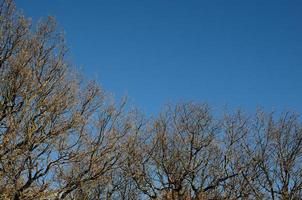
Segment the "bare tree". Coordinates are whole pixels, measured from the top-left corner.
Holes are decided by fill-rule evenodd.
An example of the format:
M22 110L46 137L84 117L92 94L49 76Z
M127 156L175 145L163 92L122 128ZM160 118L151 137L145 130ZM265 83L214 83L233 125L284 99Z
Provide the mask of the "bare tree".
M227 188L230 184L231 180L239 176L244 167L241 165L248 164L239 161L234 163L236 159L234 149L237 144L241 141L241 138L225 138L222 142L219 136L223 133L221 123L213 118L207 105L189 103L173 106L169 106L152 124L148 134L144 132L143 137L147 138L141 143L135 141L133 146L129 150L129 170L139 189L151 199L202 199L223 197L222 193L226 193ZM232 144L223 145L223 142L227 143L227 141ZM236 169L235 165L239 166Z
M297 114L290 112L286 112L281 115L279 119L274 119L274 114L266 114L261 110L256 116L253 125L254 127L252 133L253 136L248 145L248 156L253 157L255 165L255 174L253 183L251 184L254 189L255 193L261 194L260 198L277 199L301 199L302 195L302 128Z
M15 10L14 4L10 0L2 2L0 10L0 134L0 190L1 198L20 199L37 199L49 196L59 199L64 199L84 187L95 182L104 183L121 156L121 138L127 134L130 125L123 113L124 102L118 109L108 98L106 94L96 84L80 82L78 75L73 75L68 63L65 58L66 49L62 35L57 31L54 19L50 17L46 20L40 22L35 30L31 26L29 21Z

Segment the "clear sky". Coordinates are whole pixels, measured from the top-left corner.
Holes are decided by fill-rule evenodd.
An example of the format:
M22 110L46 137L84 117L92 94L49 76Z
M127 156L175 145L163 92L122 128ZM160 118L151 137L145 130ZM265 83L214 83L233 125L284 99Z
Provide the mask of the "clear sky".
M246 110L254 110L258 106L262 106L267 110L276 110L293 109L302 114L302 0L296 0L193 0L97 0L16 0L17 5L27 16L31 16L35 20L44 16L51 15L55 16L59 24L65 31L72 62L82 68L83 73L90 79L97 79L104 88L117 96L128 95L130 102L148 113L157 112L165 103L191 100L201 102L207 102L215 108L222 108L225 104L232 108L240 107Z

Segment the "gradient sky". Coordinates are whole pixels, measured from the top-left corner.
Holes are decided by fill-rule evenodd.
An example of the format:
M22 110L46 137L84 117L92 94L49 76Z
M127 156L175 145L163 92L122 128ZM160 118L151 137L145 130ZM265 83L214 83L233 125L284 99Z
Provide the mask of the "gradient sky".
M97 79L104 88L117 96L128 95L130 102L149 114L157 112L165 103L191 100L201 102L207 102L215 108L219 109L226 105L232 108L240 107L249 111L254 111L257 106L262 106L267 110L277 110L292 109L302 113L302 0L219 0L135 0L81 0L16 0L17 6L28 16L32 17L33 21L51 14L56 17L60 27L64 29L68 45L70 49L70 59L76 65L82 68L82 72L90 79Z

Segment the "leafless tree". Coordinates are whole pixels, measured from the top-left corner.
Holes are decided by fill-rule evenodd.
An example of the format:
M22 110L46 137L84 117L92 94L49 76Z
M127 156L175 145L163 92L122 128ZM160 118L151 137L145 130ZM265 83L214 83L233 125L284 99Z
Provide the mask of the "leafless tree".
M261 110L256 116L253 124L252 137L246 148L248 155L254 159L254 181L250 184L253 189L255 196L259 196L259 199L301 199L302 195L302 127L297 114L290 112L286 112L281 115L279 119L274 119L274 114L266 114Z
M148 134L143 133L144 139L142 143L135 141L133 146L129 150L129 170L139 189L151 199L168 199L167 195L172 199L201 199L222 197L222 192L225 193L232 180L239 176L244 167L242 165L247 165L247 162L236 161L234 150L235 146L240 142L242 138L224 138L223 142L220 137L223 130L220 122L214 119L207 105L188 103L174 106L170 106L152 123ZM228 142L233 144L225 144Z
M125 136L129 129L129 124L123 112L124 103L120 106L115 106L100 87L93 83L81 82L78 76L73 74L71 68L65 58L66 49L62 35L56 29L55 21L51 17L39 23L35 29L30 25L30 21L17 12L12 1L7 0L2 2L0 9L0 139L0 192L1 198L18 199L37 199L52 196L57 199L62 199L72 196L82 188L94 183L105 184L114 166L118 163L121 156L121 138Z

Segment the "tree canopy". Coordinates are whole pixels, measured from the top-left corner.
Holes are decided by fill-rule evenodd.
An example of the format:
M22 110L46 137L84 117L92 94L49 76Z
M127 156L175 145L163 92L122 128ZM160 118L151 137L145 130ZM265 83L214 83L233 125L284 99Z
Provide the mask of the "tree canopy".
M259 110L253 115L246 115L240 110L230 113L225 113L220 117L213 116L210 105L190 102L169 105L156 117L148 118L138 111L126 109L126 103L123 99L117 104L97 83L87 81L76 72L66 58L67 49L62 34L58 31L54 18L50 17L33 26L30 21L17 10L12 0L4 0L0 7L0 199L26 199L162 199L185 200L220 199L302 199L302 125L298 115L292 111L277 115Z

